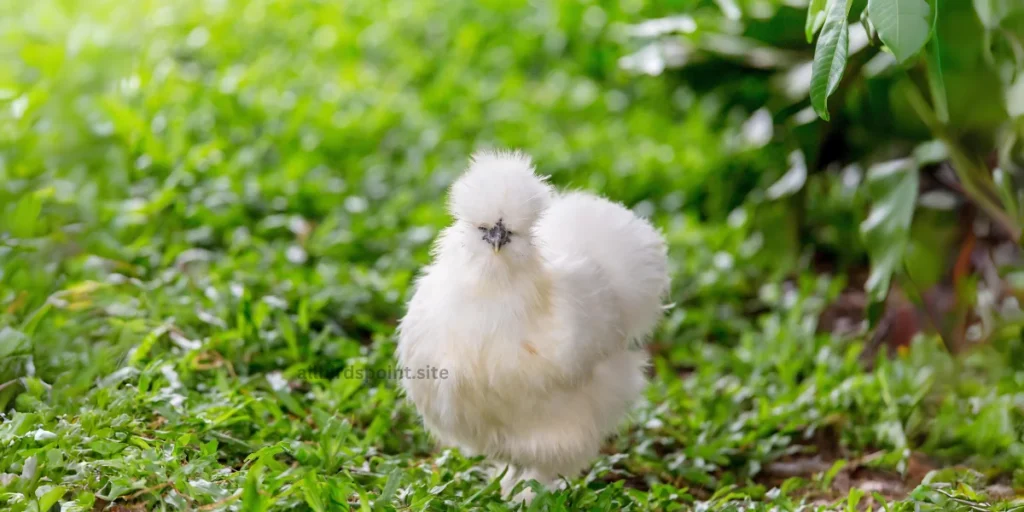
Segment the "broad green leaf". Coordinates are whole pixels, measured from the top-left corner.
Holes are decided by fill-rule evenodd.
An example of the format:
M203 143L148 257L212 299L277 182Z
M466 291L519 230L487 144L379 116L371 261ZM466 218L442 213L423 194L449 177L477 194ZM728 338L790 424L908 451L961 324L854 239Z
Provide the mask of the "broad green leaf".
M10 227L13 235L20 238L29 238L34 236L38 232L39 222L39 217L42 210L43 202L37 194L26 194L17 203L11 218L12 223Z
M828 121L827 99L834 93L838 86L845 70L847 59L849 34L847 24L848 0L833 0L828 6L825 22L817 43L813 60L810 93L812 106L821 118Z
M814 36L823 25L825 17L825 11L827 0L811 0L808 9L805 25L805 33L808 43L812 42Z
M39 511L47 511L63 497L66 492L66 488L62 486L57 486L50 489L38 499Z
M88 447L98 454L105 456L110 456L119 453L125 449L126 445L119 442L103 439L98 439L88 444Z
M869 170L866 185L872 205L867 218L862 223L860 228L871 263L871 271L865 287L872 302L883 302L888 292L892 275L901 263L907 244L918 191L918 166L912 158L878 164Z
M37 69L45 76L50 77L56 76L65 60L65 49L62 45L42 42L33 42L22 46L20 55L24 63Z
M931 32L931 8L925 0L868 0L868 11L870 20L876 29L881 40L896 58L899 63L905 62L922 50Z
M925 202L923 197L917 202L921 207L914 212L915 221L912 225L904 252L901 270L907 274L914 301L922 300L916 296L930 289L944 278L951 257L936 252L937 247L955 247L961 233L954 220L957 214L953 211L924 208ZM942 193L940 190L931 193ZM905 286L904 291L908 291Z
M4 360L14 354L22 351L27 352L30 346L28 336L17 330L8 327L0 328L0 360Z

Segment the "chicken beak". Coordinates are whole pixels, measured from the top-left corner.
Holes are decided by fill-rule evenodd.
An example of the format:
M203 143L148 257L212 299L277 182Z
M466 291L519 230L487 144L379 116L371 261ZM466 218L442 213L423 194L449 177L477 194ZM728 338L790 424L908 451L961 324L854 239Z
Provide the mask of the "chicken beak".
M486 230L482 239L491 245L494 253L498 253L503 246L509 242L509 233L500 219L494 226Z

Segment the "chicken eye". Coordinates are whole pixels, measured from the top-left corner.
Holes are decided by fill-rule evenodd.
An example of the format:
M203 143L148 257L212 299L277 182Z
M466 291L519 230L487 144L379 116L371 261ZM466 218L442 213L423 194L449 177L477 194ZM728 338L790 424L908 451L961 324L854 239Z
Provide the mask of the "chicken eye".
M478 229L482 232L487 232L488 230L489 229L485 226L478 226Z

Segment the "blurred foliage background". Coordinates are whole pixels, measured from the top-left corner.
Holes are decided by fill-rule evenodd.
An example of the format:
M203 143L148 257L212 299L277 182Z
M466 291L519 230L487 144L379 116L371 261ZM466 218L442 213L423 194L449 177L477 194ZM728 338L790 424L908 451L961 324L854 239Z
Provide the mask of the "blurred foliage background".
M537 508L629 510L888 507L893 510L968 510L1012 506L1024 486L1024 313L1024 266L1021 261L1024 10L1009 0L932 0L928 46L900 63L859 0L828 22L817 18L834 4L793 0L681 0L658 2L194 0L0 2L0 503L10 510L183 510L504 509L480 462L433 446L392 381L346 379L340 369L393 366L393 330L412 280L446 219L445 190L477 147L521 147L558 186L585 188L623 202L662 227L671 247L674 305L651 344L656 368L646 402L590 473L535 501ZM848 52L822 118L810 99L817 50L839 27L847 34Z

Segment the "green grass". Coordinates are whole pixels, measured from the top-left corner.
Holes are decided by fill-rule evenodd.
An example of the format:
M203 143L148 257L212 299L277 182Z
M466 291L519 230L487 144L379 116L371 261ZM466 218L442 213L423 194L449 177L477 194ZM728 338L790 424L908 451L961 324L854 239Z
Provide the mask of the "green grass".
M656 363L651 385L633 420L588 473L534 502L537 510L748 510L880 507L897 510L985 510L1024 488L1024 348L1019 323L1001 323L989 342L954 360L930 337L865 371L864 337L817 332L818 315L844 290L846 278L805 272L806 248L787 241L788 209L757 198L787 169L785 147L751 149L735 144L743 118L725 114L742 103L734 89L698 93L677 79L635 77L616 68L626 51L619 24L685 10L698 2L678 1L664 7L511 1L287 2L282 0L137 2L35 0L0 5L0 412L0 508L7 510L394 510L505 509L481 462L435 446L391 379L354 379L352 369L383 370L394 365L394 328L416 270L428 260L429 243L446 221L444 191L474 148L495 145L524 148L556 184L596 190L651 216L671 242L675 304L652 343ZM825 193L839 219L859 206ZM790 479L784 467L805 464L821 459Z

